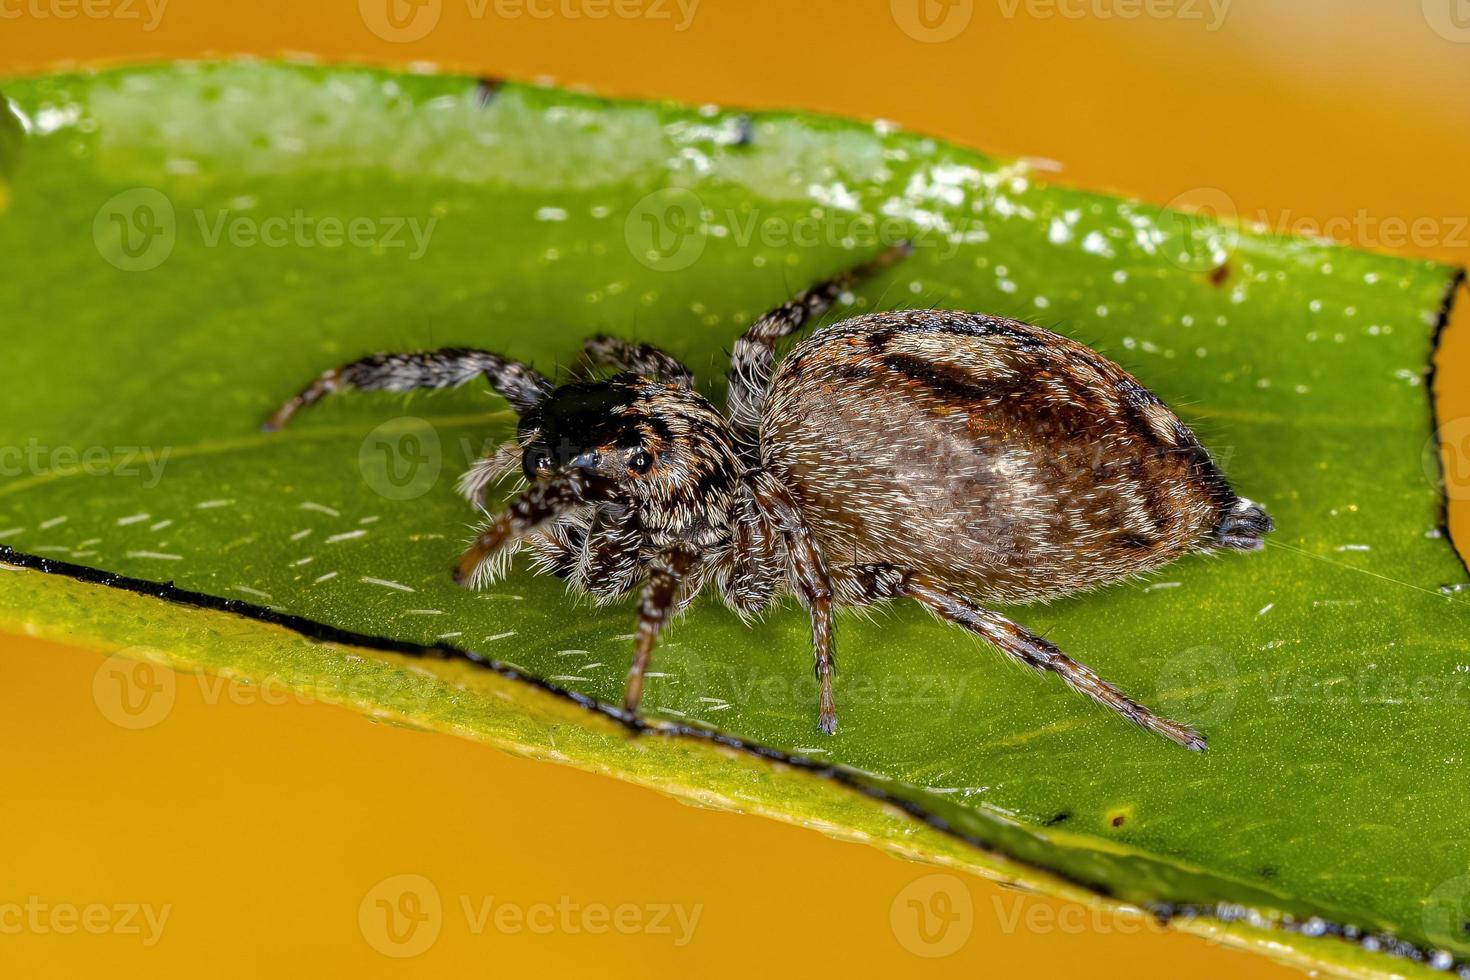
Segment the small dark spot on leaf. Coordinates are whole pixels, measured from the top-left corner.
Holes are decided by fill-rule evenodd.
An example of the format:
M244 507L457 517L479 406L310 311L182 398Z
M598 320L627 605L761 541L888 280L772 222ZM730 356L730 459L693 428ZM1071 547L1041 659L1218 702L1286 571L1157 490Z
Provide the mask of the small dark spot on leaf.
M1070 811L1061 811L1056 814L1045 821L1045 826L1054 826L1064 822L1070 819L1072 815Z
M504 79L482 75L476 82L476 95L477 105L482 108L493 102L500 89L504 84Z
M1122 814L1116 814L1110 820L1110 825L1116 828L1123 826L1126 821L1126 816Z
M1208 279L1211 284L1216 287L1222 286L1230 276L1231 270L1229 263L1223 263L1210 271L1208 275Z
M747 115L742 115L736 120L737 135L733 145L739 147L748 147L754 144L754 126L751 117Z
M1261 878L1270 879L1276 878L1278 874L1278 869L1272 866L1264 866L1259 869L1257 873Z

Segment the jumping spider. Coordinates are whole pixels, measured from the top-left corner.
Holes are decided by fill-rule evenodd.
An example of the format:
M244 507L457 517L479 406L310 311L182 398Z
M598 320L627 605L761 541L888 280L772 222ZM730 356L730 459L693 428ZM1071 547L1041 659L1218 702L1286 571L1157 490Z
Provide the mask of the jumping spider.
M465 473L460 489L478 503L490 485L520 469L530 484L486 525L453 570L457 582L480 587L502 573L511 554L525 545L543 570L604 602L642 587L624 708L636 712L652 651L663 624L711 583L734 612L755 615L789 589L810 613L821 731L835 732L833 609L907 597L1034 669L1053 671L1072 687L1141 726L1194 750L1206 747L1199 733L1156 715L1045 640L976 601L1015 603L1050 599L1148 571L1192 550L1258 550L1273 524L1260 506L1236 496L1195 435L1155 396L1113 362L1069 339L1023 322L935 309L874 313L832 324L799 343L777 364L776 343L829 309L843 291L908 254L901 245L818 285L762 317L734 345L725 415L696 390L690 369L656 348L597 336L584 346L589 365L618 372L600 381L589 373L560 386L523 364L477 349L373 355L327 372L280 408L265 425L274 430L326 394L345 389L402 391L452 387L482 376L520 415L517 436Z

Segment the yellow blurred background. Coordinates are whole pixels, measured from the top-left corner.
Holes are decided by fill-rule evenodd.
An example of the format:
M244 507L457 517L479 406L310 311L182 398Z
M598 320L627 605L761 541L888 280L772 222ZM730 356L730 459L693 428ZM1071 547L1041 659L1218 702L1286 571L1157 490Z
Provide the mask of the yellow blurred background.
M98 655L14 637L0 637L0 725L6 804L0 811L0 976L460 976L538 975L859 976L1290 976L1287 968L1154 927L970 880L957 884L871 850L764 820L696 810L615 780L511 757L459 740L372 724L346 711L192 677L174 677L171 709L141 729L118 726L93 693L108 668ZM432 63L513 78L545 77L611 94L760 107L796 107L890 120L999 154L1039 157L1055 180L1169 203L1223 190L1239 216L1382 250L1470 262L1470 125L1470 2L1454 0L750 0L0 0L0 75L96 61L304 52L329 60ZM1441 419L1470 417L1470 338L1451 329L1440 360ZM940 944L895 923L891 911L935 890L949 890L956 918ZM403 945L383 933L386 909L410 923L439 901L435 935ZM1455 446L1453 491L1470 497L1464 445ZM1466 541L1467 510L1456 504L1451 527Z

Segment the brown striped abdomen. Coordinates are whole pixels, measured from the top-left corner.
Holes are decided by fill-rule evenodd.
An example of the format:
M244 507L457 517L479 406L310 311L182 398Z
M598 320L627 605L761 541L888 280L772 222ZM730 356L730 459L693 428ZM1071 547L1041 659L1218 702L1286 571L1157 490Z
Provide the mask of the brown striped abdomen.
M762 416L763 463L795 493L839 580L845 567L871 563L893 563L940 578L979 598L1018 602L1057 596L1148 570L1194 548L1211 546L1238 500L1193 434L1157 398L1119 367L1083 345L1043 329L1006 319L943 311L905 311L865 316L835 324L799 344L778 366Z

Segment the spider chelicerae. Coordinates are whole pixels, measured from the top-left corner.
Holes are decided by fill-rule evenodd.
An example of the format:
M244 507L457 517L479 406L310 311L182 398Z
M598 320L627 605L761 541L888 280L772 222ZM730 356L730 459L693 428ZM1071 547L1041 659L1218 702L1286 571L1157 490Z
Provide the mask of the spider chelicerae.
M1153 713L1045 640L981 603L1043 601L1146 572L1192 550L1258 550L1273 525L1262 507L1237 496L1193 433L1151 392L1104 356L1059 334L1018 321L966 312L909 310L870 314L830 324L777 360L777 344L829 309L846 290L909 254L902 244L809 289L761 318L734 343L725 413L698 391L689 368L657 348L598 335L584 345L589 368L615 373L600 379L589 373L559 386L525 364L474 348L375 354L325 372L271 416L265 428L279 429L301 408L337 391L448 388L482 377L520 415L516 438L475 464L460 482L465 496L481 505L489 487L519 470L530 484L488 522L453 570L457 582L478 587L496 579L517 549L528 548L538 568L603 601L641 590L624 708L636 712L653 649L664 623L709 586L739 615L755 615L789 592L809 611L821 731L837 730L833 690L835 609L908 598L1032 668L1057 673L1069 686L1142 726L1193 750L1206 746L1198 732Z

